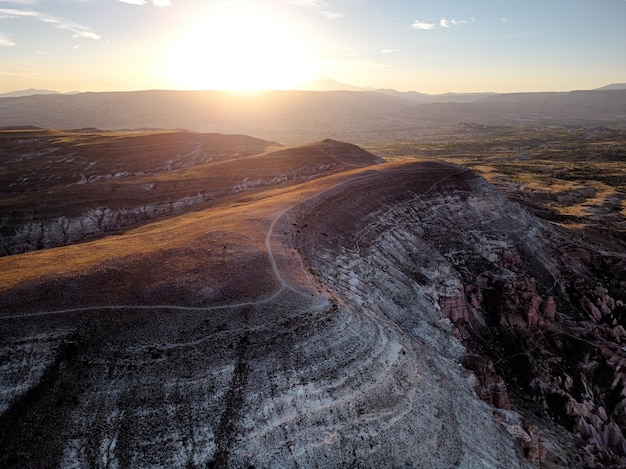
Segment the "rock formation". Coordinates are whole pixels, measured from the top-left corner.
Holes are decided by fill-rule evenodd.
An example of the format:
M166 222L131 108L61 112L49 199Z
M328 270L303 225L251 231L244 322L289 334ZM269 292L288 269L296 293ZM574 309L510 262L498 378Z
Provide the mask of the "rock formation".
M422 309L439 310L442 317L448 318L469 352L460 361L474 374L471 381L477 395L494 407L507 409L511 398L517 408L533 409L526 416L546 422L554 420L577 434L585 443L585 455L580 455L580 465L621 467L625 463L622 408L625 394L622 373L626 358L623 347L623 305L609 293L624 298L624 284L607 275L609 283L602 283L601 265L609 263L624 273L624 256L599 255L580 246L574 246L559 233L502 198L494 189L469 173L440 166L442 177L428 181L417 172L403 181L396 175L394 187L370 191L379 199L394 199L393 206L383 206L373 215L358 210L374 205L365 194L354 202L346 198L348 191L326 198L319 206L309 209L316 217L307 223L323 226L331 210L348 212L354 228L321 226L327 237L307 236L301 242L314 271L328 284L361 307L372 307L366 298L391 298L405 308L403 313L384 312L425 343L436 342L420 334L418 324L424 312L412 312L415 302L431 302ZM535 444L532 459L539 463L545 456L545 447ZM539 441L540 427L532 426L533 440ZM411 285L401 297L397 285ZM373 177L368 186L379 187ZM351 266L348 273L343 266Z
M355 169L359 160L333 153L333 142L323 142L327 158L338 158L344 171L294 187L279 187L264 198L245 199L153 224L129 234L75 246L0 259L0 274L5 286L0 293L1 367L0 463L5 466L95 466L338 467L531 467L543 464L559 467L623 467L626 462L626 343L624 256L618 253L598 253L535 218L468 169L439 162L391 163Z

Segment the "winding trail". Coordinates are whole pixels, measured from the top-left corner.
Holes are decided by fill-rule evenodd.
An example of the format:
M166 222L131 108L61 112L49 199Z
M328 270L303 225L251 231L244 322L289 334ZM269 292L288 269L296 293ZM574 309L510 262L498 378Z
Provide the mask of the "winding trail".
M269 296L257 300L226 304L196 307L171 304L153 305L134 305L130 304L116 305L89 306L21 314L0 317L0 321L67 314L83 312L112 311L130 311L134 310L151 311L166 310L186 312L206 312L227 309L233 309L270 303L280 296L284 291L288 290L305 298L310 302L311 298L310 293L289 283L279 269L272 244L272 238L276 225L287 213L312 200L322 197L328 193L339 189L346 184L353 183L371 176L370 172L366 174L348 175L346 178L331 186L319 191L280 210L272 219L266 233L264 242L272 271L281 286ZM435 187L447 179L470 170L463 168L436 181L425 191L420 194L416 194L416 198L426 195ZM376 173L397 172L413 173L420 172L421 168L411 168L407 169L396 167L376 169ZM337 158L320 148L321 152L341 163L348 166L360 167L367 171L371 167L348 163ZM326 301L318 301L318 307L326 306ZM300 264L300 267L308 278L308 274L304 266ZM388 209L393 210L394 206Z
M335 454L347 461L367 461L376 456L376 466L399 458L418 461L417 452L436 453L449 466L457 465L454 453L458 439L477 426L458 424L450 401L458 380L467 392L466 378L449 379L449 361L440 361L428 344L394 313L403 306L392 301L390 310L384 306L387 291L365 274L372 251L353 252L345 263L338 254L351 245L363 227L371 227L373 236L384 235L389 226L379 223L415 201L416 195L432 193L435 187L462 170L446 167L442 172L418 164L365 167L284 191L276 191L223 220L233 224L228 235L243 253L226 259L227 267L214 263L212 253L196 262L211 273L193 279L212 279L215 272L247 267L249 247L254 246L254 263L235 279L243 283L263 275L263 288L247 289L248 301L204 306L149 305L86 306L0 317L17 323L27 318L76 314L50 323L56 327L95 318L95 327L103 324L102 348L84 349L89 387L76 414L89 415L90 421L80 423L73 440L58 441L59 448L95 448L93 460L128 462L134 457L166 458L175 453L190 465L202 460L220 466L244 466L259 447L263 450L255 465L279 465L287 459L305 467L326 454ZM219 223L205 223L212 213L202 214L189 239L195 240L215 230ZM310 275L325 247L334 266ZM143 433L144 420L135 423L135 415L159 416L155 428ZM247 240L237 241L234 230L252 226ZM339 239L326 246L327 237L319 232L339 233ZM434 406L430 391L441 388L441 396ZM207 248L198 244L184 256L192 256ZM416 436L415 446L406 448L407 435ZM300 224L301 233L295 235L294 219ZM148 264L159 258L147 253ZM306 250L301 241L314 241ZM469 422L472 412L460 413ZM251 223L237 223L242 216ZM176 275L165 270L165 278Z
M168 304L158 305L113 305L91 306L64 309L21 314L0 317L0 321L16 319L68 314L81 312L112 311L122 311L141 310L145 311L158 310L167 310L191 312L205 312L226 309L232 309L269 303L274 300L285 290L289 290L308 299L311 297L303 291L289 284L282 275L278 267L272 246L271 239L277 222L288 212L303 204L332 190L354 179L366 177L368 175L362 175L355 178L348 178L320 192L315 193L284 208L273 217L265 236L265 245L273 274L280 283L280 287L268 297L257 300L218 305L197 307ZM348 164L328 155L344 164Z

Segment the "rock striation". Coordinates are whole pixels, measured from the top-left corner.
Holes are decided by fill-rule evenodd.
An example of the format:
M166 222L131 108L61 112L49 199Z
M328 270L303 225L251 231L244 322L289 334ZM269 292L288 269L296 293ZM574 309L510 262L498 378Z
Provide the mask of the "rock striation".
M347 169L382 163L382 159L354 145L329 139L307 145L283 149L277 143L245 136L179 131L109 132L92 129L80 129L71 131L27 130L0 132L0 142L3 148L0 160L5 169L0 176L0 256L10 255L68 245L100 237L141 225L156 219L174 216L214 204L217 199L276 186L294 184Z
M626 356L624 255L594 251L513 204L487 182L465 168L436 161L384 164L360 168L351 155L342 155L334 141L324 141L325 157L340 159L346 172L273 193L266 199L164 221L128 237L24 255L26 260L52 262L69 253L83 260L90 249L123 250L143 236L155 236L143 257L127 255L65 275L40 276L1 293L0 465L11 467L50 466L213 467L529 467L623 467L626 462ZM165 248L156 244L171 235ZM0 265L13 265L8 257Z
M553 420L578 435L584 448L577 461L570 455L550 455L554 462L561 457L569 459L566 465L622 467L626 463L621 412L624 407L623 367L626 363L623 331L624 255L600 253L575 244L549 225L539 221L505 199L481 179L457 167L452 168L439 163L422 163L413 170L394 174L393 184L381 173L354 184L368 186L369 192L355 188L331 195L310 208L304 220L317 227L315 233L302 234L301 246L314 271L343 298L349 298L357 308L375 308L418 340L441 347L438 333L425 333L419 325L427 311L437 311L452 324L453 333L468 349L459 359L473 375L471 381L476 394L495 408L527 409L524 415L531 421L544 422L531 428L537 443L542 426L549 428ZM539 464L545 457L545 449L535 444L532 459ZM617 275L602 274L602 266L609 264ZM338 218L346 221L351 228L325 221ZM392 300L399 309L382 308ZM440 175L424 171L430 164ZM380 201L378 210L372 210L375 202L369 196ZM350 198L351 193L360 193L360 198Z

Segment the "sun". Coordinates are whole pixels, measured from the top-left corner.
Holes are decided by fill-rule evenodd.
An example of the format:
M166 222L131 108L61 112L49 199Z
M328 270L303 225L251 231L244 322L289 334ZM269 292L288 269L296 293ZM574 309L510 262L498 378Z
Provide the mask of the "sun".
M317 76L314 62L308 58L303 42L298 36L297 28L287 22L285 18L266 10L230 7L208 9L180 34L171 49L166 72L175 87L185 89L245 90L290 89Z

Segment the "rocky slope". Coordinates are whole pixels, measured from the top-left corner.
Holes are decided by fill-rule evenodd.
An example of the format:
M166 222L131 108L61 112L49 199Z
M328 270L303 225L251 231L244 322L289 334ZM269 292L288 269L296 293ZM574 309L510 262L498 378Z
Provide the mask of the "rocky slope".
M241 135L202 134L180 131L106 132L90 129L74 131L53 131L41 129L29 129L0 132L2 170L0 177L0 256L71 244L142 224L154 219L175 215L213 203L217 199L281 184L285 185L333 173L347 168L381 162L376 157L353 145L329 140L293 148L278 150L279 144Z
M624 440L624 315L624 254L592 251L567 239L551 225L540 222L466 168L432 161L359 167L349 154L334 153L335 142L323 142L325 151L344 162L344 172L250 198L165 220L110 239L0 259L0 286L0 320L0 411L0 463L5 466L66 466L365 467L560 467L619 466L625 463Z
M624 320L626 257L623 253L595 252L566 239L552 226L539 221L508 201L482 179L458 167L431 163L416 165L413 171L394 175L393 187L383 173L356 181L351 190L330 196L301 214L304 223L313 228L301 231L299 243L316 274L353 307L377 312L443 355L451 348L438 331L423 327L427 315L438 313L452 323L452 334L468 347L459 359L474 375L472 379L476 394L495 408L520 410L526 419L525 451L537 463L546 459L546 445L555 448L556 442L547 437L545 445L537 439L539 427L551 428L554 421L577 436L586 453L579 458L556 451L549 458L567 465L622 467L626 462L623 412L626 393L621 369L626 359ZM338 217L348 222L339 226L325 221ZM423 170L430 164L439 174ZM364 194L357 199L350 196L354 193Z

